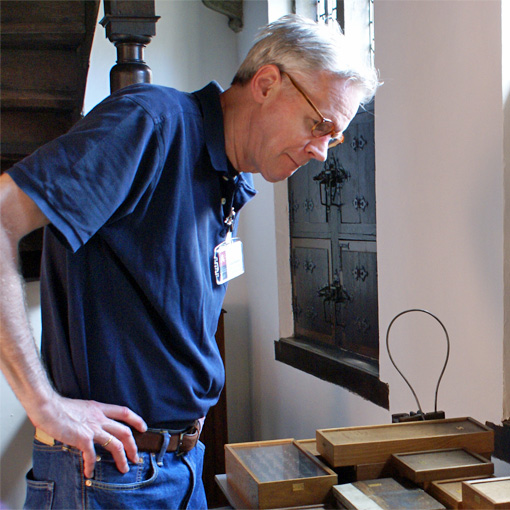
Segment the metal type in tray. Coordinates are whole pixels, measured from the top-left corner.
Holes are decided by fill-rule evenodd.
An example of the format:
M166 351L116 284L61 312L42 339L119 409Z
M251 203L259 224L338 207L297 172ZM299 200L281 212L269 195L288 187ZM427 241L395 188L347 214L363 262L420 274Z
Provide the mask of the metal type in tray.
M316 431L316 445L319 452L326 460L330 466L335 467L386 462L392 454L417 451L456 448L465 448L480 454L491 454L494 449L494 434L492 430L471 418L458 418L367 426L330 429L320 429Z
M283 440L225 445L226 472L228 485L234 489L245 502L247 508L276 508L290 506L301 506L322 503L333 485L338 482L336 474L292 439Z
M266 482L323 476L325 474L323 468L309 457L293 443L285 443L272 445L260 446L253 448L239 448L235 451L243 464L248 467L258 480L262 482Z

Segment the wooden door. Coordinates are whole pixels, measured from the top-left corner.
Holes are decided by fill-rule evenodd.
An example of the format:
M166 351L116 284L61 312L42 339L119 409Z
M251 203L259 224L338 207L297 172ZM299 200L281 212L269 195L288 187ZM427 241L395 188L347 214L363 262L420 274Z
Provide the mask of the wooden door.
M317 343L377 361L379 345L377 287L375 163L373 108L359 110L346 132L344 143L331 150L325 163L312 161L289 178L289 197L294 324L296 337Z

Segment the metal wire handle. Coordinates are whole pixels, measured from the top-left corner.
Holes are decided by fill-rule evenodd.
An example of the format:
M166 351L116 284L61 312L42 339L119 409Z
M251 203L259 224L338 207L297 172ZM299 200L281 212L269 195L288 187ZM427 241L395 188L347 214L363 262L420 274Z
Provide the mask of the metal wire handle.
M388 354L391 361L397 371L408 385L417 403L419 411L424 420L424 414L417 396L413 388L396 364L391 354L389 346L389 335L391 327L396 320L403 315L412 312L420 312L428 314L436 320L442 327L446 335L447 347L446 359L438 380L435 393L435 412L437 412L437 402L439 386L447 365L449 359L450 349L450 340L446 328L439 318L427 310L421 309L409 309L398 314L393 318L388 327L386 335L386 345Z

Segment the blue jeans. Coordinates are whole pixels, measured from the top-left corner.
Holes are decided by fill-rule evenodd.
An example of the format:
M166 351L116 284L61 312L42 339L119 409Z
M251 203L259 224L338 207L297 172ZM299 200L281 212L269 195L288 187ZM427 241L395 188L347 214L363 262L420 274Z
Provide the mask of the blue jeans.
M96 445L97 458L94 474L91 479L86 479L83 474L83 463L81 451L58 443L51 447L34 439L33 460L33 467L27 475L27 496L24 508L37 510L52 509L72 510L113 509L134 509L138 510L151 509L172 510L180 509L199 510L208 508L202 481L203 459L205 448L200 441L192 451L178 457L173 453L156 454L139 452L140 461L136 464L130 462L130 471L124 475L117 470L110 452Z

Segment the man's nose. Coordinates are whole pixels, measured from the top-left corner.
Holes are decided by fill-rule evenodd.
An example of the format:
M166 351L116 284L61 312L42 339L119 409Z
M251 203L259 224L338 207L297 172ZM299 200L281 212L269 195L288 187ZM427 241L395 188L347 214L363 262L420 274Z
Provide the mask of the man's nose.
M320 137L314 138L308 143L306 147L307 151L313 159L320 161L326 161L328 152L328 147L329 137L327 136Z

